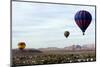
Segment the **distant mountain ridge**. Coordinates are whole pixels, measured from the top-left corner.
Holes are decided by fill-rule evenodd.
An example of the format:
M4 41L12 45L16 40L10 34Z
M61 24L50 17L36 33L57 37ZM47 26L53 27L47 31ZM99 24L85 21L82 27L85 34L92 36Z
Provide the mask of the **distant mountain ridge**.
M62 48L54 47L40 48L36 49L32 48L26 48L22 50L18 49L12 49L12 52L13 54L18 53L22 53L20 52L25 53L27 54L28 53L41 53L47 51L51 51L51 52L55 51L59 52L59 51L63 52L70 51L87 51L87 50L91 51L95 51L96 49L95 50L95 45L93 44L87 45L89 44L84 44L86 45L73 45Z
M41 53L43 52L37 49L33 49L27 48L29 49L22 49L24 50L16 49L12 49L12 53L14 54L18 53L16 54L21 53L27 53L25 54L30 53Z
M82 45L73 45L62 48L52 47L43 48L39 48L37 49L43 51L50 50L95 50L95 45L93 44L87 45L89 44L85 44L85 45L80 46Z

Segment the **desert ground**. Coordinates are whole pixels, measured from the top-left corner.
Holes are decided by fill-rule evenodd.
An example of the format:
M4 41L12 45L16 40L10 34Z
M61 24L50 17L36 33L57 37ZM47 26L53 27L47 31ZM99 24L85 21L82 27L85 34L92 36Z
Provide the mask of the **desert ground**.
M96 55L95 50L74 50L76 51L68 50L70 51L66 50L58 50L44 51L29 49L24 50L12 49L12 64L13 66L17 66L32 65L38 65L51 64L55 64L70 63L85 62L91 62L96 61Z

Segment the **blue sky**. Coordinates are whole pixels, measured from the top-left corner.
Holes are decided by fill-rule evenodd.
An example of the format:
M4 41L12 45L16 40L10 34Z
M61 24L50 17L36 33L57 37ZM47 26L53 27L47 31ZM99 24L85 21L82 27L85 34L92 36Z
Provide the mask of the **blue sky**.
M38 48L53 47L57 47L61 48L75 44L83 45L84 44L94 44L95 42L95 7L86 6L82 6L66 5L51 4L35 3L19 2L12 2L12 48L17 48L17 46L18 42L23 41L27 44L26 48ZM92 21L90 25L87 29L85 33L87 35L83 36L82 34L82 31L80 29L76 24L74 20L74 16L78 10L85 10L89 11L92 15ZM69 31L70 33L69 37L67 38L65 38L64 33L65 31Z

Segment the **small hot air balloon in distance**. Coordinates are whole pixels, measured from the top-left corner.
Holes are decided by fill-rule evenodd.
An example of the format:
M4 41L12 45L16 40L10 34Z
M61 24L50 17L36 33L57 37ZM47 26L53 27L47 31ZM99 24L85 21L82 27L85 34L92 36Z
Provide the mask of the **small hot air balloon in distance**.
M70 34L69 31L65 31L64 34L64 35L67 39Z
M23 50L26 46L25 42L19 42L18 44L18 48L21 50Z
M76 13L74 18L76 23L81 30L82 30L83 34L84 36L85 34L85 32L89 25L90 25L92 18L91 14L87 11L85 10L81 10Z

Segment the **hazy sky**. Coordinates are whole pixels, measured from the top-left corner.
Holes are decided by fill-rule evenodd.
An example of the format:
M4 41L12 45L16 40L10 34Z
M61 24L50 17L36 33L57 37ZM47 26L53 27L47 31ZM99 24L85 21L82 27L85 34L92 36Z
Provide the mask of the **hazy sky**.
M80 45L87 44L94 44L95 42L95 7L85 6L66 5L52 4L35 3L21 2L13 2L12 5L12 48L17 48L17 46L18 42L23 41L26 43L26 48L36 48L53 47L60 47L60 48L71 45L76 44ZM78 10L85 10L89 11L92 15L92 21L90 25L87 29L85 33L85 36L82 35L82 31L80 29L76 24L74 20L74 16ZM69 37L67 38L65 38L64 33L65 31L69 31L70 33Z

